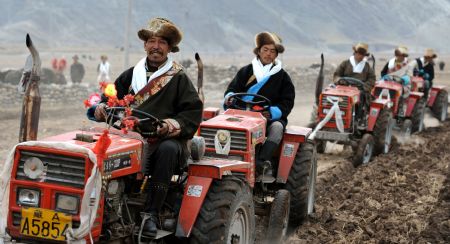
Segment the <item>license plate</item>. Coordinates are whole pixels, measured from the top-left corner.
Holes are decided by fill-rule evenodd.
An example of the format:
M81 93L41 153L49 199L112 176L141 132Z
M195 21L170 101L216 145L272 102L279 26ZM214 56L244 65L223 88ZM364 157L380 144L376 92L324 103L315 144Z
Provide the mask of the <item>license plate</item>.
M23 235L42 238L56 240L66 240L65 233L68 228L72 226L72 217L71 215L46 209L36 208L22 208L21 228L20 231Z

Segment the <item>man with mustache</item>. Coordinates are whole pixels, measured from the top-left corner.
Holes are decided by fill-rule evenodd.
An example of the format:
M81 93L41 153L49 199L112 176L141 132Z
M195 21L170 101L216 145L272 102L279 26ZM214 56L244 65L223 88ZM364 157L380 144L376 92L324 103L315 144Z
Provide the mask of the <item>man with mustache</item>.
M134 95L135 101L132 106L139 110L149 113L162 120L162 126L157 127L157 141L153 138L149 139L150 156L146 166L145 176L151 175L149 182L149 190L144 208L145 214L142 235L152 238L156 236L158 227L158 216L165 200L169 185L175 169L180 169L185 166L188 152L186 142L193 137L201 121L203 105L192 83L184 71L182 66L175 62L168 54L179 51L178 45L182 38L182 32L170 21L163 18L155 18L150 20L147 28L138 31L138 36L144 43L144 48L147 55L143 58L133 67L125 71L116 79L115 84L118 98L121 99L128 94ZM93 115L97 121L105 121L105 103L97 106ZM150 128L144 126L140 126L141 131Z
M281 61L277 58L278 54L284 52L284 48L281 43L281 39L276 34L268 32L263 32L256 35L255 40L256 47L253 51L256 56L250 64L240 69L225 91L225 107L230 105L234 102L229 99L232 94L239 93L245 93L258 94L268 98L271 102L270 108L262 113L267 119L267 138L265 142L262 146L256 159L256 170L259 175L272 175L273 166L271 162L272 156L279 145L283 137L284 130L288 122L287 118L293 107L295 96L295 89L289 75L282 67ZM251 96L247 96L242 99L250 101L258 99Z

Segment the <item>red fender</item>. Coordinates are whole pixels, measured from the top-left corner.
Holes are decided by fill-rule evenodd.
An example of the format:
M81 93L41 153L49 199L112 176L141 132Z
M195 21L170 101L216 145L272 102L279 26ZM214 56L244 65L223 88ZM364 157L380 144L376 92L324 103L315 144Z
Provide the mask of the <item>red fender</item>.
M367 131L373 131L375 125L379 115L382 109L390 106L389 103L390 101L382 99L377 99L377 100L372 102L370 106L369 112L368 125Z
M189 176L187 182L178 218L178 222L176 232L176 237L188 237L191 232L199 212L213 179L209 178L194 176Z
M437 96L441 90L445 90L445 86L433 86L430 91L430 92L427 104L428 107L432 107L433 106Z
M423 93L421 92L411 92L410 95L407 100L407 109L405 115L406 117L410 117L415 106L418 100L419 100L423 97Z
M278 168L277 178L276 182L281 183L286 183L293 163L300 144L306 141L309 135L312 131L312 129L303 127L295 126L288 126L284 135L283 140L281 144L281 149Z

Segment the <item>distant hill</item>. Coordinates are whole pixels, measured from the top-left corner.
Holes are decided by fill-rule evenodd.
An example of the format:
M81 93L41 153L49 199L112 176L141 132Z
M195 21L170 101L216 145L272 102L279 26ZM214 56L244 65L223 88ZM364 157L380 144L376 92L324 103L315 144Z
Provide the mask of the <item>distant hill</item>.
M288 52L314 53L318 51L337 52L350 52L350 44L359 41L369 42L371 51L386 51L401 43L409 46L411 50L419 52L426 47L433 47L439 52L449 53L450 0L380 0L376 1L358 0L282 0L278 1L258 0L171 0L163 1L133 0L132 25L130 32L130 46L135 49L142 49L142 44L136 36L137 30L145 25L150 17L163 16L175 22L184 32L184 39L180 49L186 52L199 51L212 54L243 53L252 52L254 34L265 30L274 31L282 37ZM99 47L103 46L122 47L125 39L125 23L129 1L123 0L0 0L0 45L23 42L25 33L30 32L36 42L50 47L73 46L86 46Z

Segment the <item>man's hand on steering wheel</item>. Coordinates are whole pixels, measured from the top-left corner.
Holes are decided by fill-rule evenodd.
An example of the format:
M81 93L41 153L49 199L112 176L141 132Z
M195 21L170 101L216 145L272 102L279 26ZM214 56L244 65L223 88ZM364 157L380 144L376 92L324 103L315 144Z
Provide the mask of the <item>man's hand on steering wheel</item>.
M258 94L244 93L237 93L230 95L227 97L225 102L230 104L225 104L230 108L242 110L247 110L255 112L261 112L268 111L270 110L271 102L269 99L263 96ZM254 97L250 100L244 98L247 97ZM260 100L254 101L252 100L256 98Z

